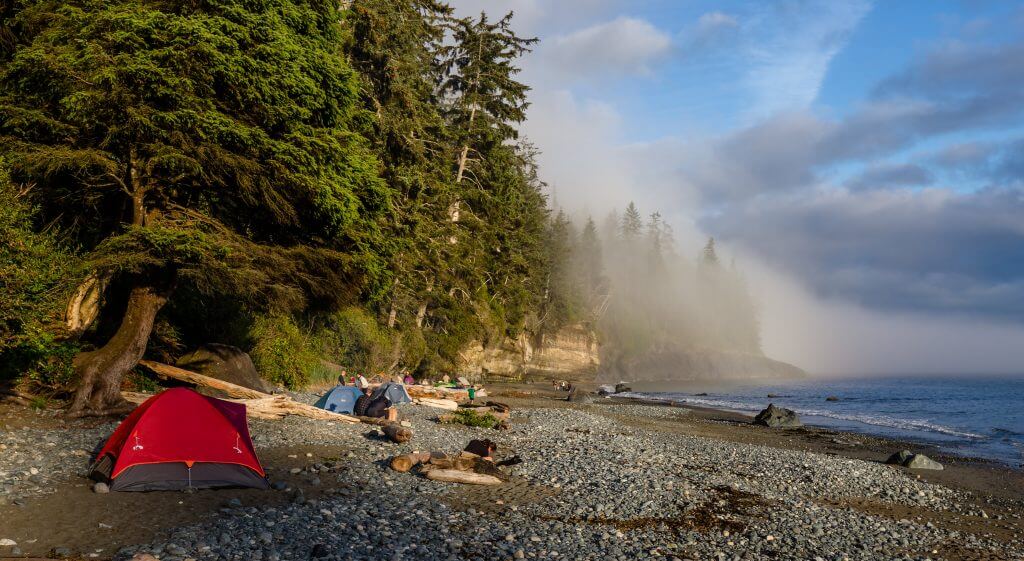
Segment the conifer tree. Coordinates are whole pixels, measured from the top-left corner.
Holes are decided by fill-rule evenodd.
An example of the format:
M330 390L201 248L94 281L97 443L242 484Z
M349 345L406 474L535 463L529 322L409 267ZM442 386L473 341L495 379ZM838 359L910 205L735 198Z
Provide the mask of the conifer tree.
M357 86L356 76L340 55L340 0L311 3L283 0L226 1L111 0L107 1L27 2L4 27L21 30L11 53L0 64L0 143L15 181L33 183L44 217L58 221L89 254L91 268L126 288L127 307L114 334L95 350L79 354L74 363L80 381L71 407L75 412L102 411L121 406L120 380L144 353L156 315L182 282L203 290L223 289L283 308L301 306L306 300L331 301L351 297L357 277L368 279L380 271L378 215L389 205L389 193L378 177L378 162L355 130Z
M622 217L620 230L623 241L632 242L638 239L643 228L642 218L639 211L632 200L628 205Z

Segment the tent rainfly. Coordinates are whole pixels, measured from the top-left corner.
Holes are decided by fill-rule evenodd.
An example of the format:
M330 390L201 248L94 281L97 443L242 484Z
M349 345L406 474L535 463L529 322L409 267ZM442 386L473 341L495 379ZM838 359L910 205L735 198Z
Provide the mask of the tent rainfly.
M91 469L90 477L96 480L109 482L113 491L145 491L232 487L268 488L266 474L258 459L249 434L244 405L201 395L189 388L171 388L150 398L137 407L117 428L104 445Z

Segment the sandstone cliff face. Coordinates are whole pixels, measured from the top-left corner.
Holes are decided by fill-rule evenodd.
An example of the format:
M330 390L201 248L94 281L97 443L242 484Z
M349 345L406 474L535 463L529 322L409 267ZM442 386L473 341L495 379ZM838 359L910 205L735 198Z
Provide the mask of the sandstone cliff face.
M584 326L574 325L545 336L535 345L525 334L516 339L504 339L499 346L486 347L477 341L460 353L462 361L458 372L471 378L486 376L519 380L529 375L559 379L609 382L622 380L644 382L707 380L743 380L796 378L805 377L806 373L798 367L754 353L682 348L666 345L635 356L622 357L613 348L602 348L595 333Z
M555 333L544 336L536 346L524 334L516 339L504 339L499 346L485 347L481 342L475 342L461 352L460 371L475 377L486 375L520 379L528 374L570 379L592 379L600 366L599 346L594 332L584 326L576 325L567 327Z

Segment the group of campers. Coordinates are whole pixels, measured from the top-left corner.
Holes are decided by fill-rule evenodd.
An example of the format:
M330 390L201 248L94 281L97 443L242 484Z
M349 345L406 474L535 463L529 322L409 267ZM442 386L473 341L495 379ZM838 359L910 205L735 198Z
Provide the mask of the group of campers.
M382 374L374 378L383 378L375 388L371 389L371 382L363 375L349 376L346 370L342 370L338 378L338 385L328 392L317 402L316 406L332 412L371 417L388 417L394 406L413 402L404 385L413 383L412 377L407 373L402 379L402 383L386 379Z

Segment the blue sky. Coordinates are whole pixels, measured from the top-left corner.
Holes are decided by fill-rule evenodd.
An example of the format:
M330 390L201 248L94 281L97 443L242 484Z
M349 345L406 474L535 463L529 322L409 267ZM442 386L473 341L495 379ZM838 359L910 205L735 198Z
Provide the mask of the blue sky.
M859 353L901 341L876 369L926 369L935 364L965 368L974 363L989 371L1024 371L1024 111L1024 2L985 0L767 0L761 1L455 0L460 13L516 11L517 29L542 41L523 62L523 79L534 87L525 135L541 149L541 169L561 205L596 216L634 199L647 212L657 210L674 222L684 251L695 251L709 234L743 261L762 293L768 350L822 369L856 368L801 354L803 348L829 345L812 334L826 324ZM808 317L805 337L788 339L794 306ZM993 348L992 341L1013 341Z

